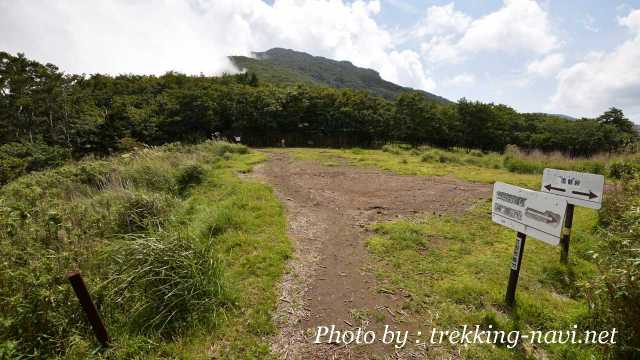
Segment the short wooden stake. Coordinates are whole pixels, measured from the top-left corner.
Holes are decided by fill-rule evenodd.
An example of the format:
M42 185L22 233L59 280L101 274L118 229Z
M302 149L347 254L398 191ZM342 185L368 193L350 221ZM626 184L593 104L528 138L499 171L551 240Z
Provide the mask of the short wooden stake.
M82 278L80 272L72 272L67 274L67 277L71 284L86 315L92 327L96 337L103 347L107 347L110 341L105 327L101 320L98 312L93 302Z

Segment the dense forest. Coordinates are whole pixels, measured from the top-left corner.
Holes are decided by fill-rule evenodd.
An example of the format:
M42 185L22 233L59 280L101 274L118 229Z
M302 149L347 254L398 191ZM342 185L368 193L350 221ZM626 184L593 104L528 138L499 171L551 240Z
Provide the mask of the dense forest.
M216 77L192 76L170 72L162 76L122 75L117 76L65 74L52 64L44 65L23 56L0 52L0 160L3 170L0 176L0 185L23 173L58 164L68 158L76 158L91 154L106 155L141 143L155 145L171 142L196 142L213 137L215 133L228 138L239 136L244 144L263 146L279 146L283 138L287 146L378 146L388 142L400 142L501 151L509 144L549 151L561 151L573 156L590 155L599 152L619 150L638 139L633 125L619 109L612 108L596 119L571 120L544 114L522 114L507 106L463 100L451 104L431 101L421 92L404 92L392 102L361 90L328 88L307 85L281 86L263 82L252 73Z

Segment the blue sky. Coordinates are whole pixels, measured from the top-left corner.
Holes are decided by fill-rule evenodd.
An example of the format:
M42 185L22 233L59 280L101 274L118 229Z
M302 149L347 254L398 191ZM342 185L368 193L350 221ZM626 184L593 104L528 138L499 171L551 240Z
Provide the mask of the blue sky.
M640 1L591 1L564 0L536 2L549 17L550 33L556 35L560 44L554 51L539 53L519 50L511 53L507 47L469 54L463 61L455 63L447 61L432 66L431 75L438 86L433 91L452 99L466 98L509 104L523 111L533 112L538 111L563 112L573 116L593 116L595 109L565 106L559 103L552 103L550 99L556 94L558 83L556 69L549 69L550 74L533 76L527 72L527 64L548 54L556 54L565 60L558 70L580 62L594 52L610 53L630 38L629 29L619 24L619 18L625 17L634 9L640 9ZM499 0L483 1L460 0L456 1L383 0L381 10L376 17L377 21L392 29L403 30L425 20L425 14L429 8L453 4L455 10L475 20L504 9L505 3ZM464 73L469 75L471 80L457 86L447 80ZM640 123L638 109L625 103L628 115L633 115L636 122ZM410 48L419 48L420 39L412 38L402 45ZM421 55L427 58L431 54L427 52ZM640 103L640 98L635 98L636 103Z
M621 108L636 124L640 121L640 0L601 1L589 0L319 0L73 0L59 1L37 0L0 0L0 49L11 52L21 52L42 62L52 62L69 73L128 73L161 74L170 70L193 74L216 74L239 71L227 59L227 55L245 55L275 47L285 47L340 60L349 60L358 66L376 69L383 78L403 85L426 90L454 100L462 98L507 104L520 111L560 113L578 117L594 117L613 106Z

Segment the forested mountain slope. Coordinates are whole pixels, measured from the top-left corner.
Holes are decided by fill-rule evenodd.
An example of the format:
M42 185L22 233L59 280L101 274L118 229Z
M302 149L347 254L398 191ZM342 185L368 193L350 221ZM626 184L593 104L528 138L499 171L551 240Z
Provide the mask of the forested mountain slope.
M237 67L257 74L259 79L274 83L289 85L299 83L311 85L362 90L392 100L396 98L403 92L415 90L397 85L381 78L377 71L358 67L347 61L338 61L288 49L274 48L264 52L258 52L254 53L255 58L236 56L229 57ZM447 99L431 93L420 91L427 98L439 102L450 103Z
M572 156L587 156L600 152L613 152L627 148L639 139L633 125L620 109L612 108L596 119L569 120L552 115L519 113L509 106L461 99L456 102L434 102L417 91L405 91L392 102L363 90L304 85L286 86L272 84L268 78L249 73L217 77L193 76L171 72L161 76L133 75L81 75L65 74L52 64L43 64L29 59L23 54L13 55L0 51L0 184L6 183L26 173L60 165L69 159L79 159L87 155L106 156L141 145L160 145L173 142L198 143L215 135L230 139L241 138L243 143L253 146L274 146L284 139L287 146L354 147L377 147L389 142L402 142L416 145L427 144L446 148L455 147L503 152L509 143L523 148L562 152Z

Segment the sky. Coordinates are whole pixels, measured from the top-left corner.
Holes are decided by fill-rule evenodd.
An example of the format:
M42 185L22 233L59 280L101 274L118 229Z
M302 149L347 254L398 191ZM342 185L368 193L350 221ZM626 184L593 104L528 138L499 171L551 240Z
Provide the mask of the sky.
M227 55L250 55L252 51L264 51L274 47L289 48L352 63L378 71L384 79L406 86L424 90L455 100L462 98L505 104L524 112L548 112L580 117L596 117L612 106L620 107L633 122L640 124L640 0L355 0L115 0L107 1L75 0L0 0L0 51L21 52L36 60L56 64L66 73L161 74L170 70L193 74L213 75L239 71L227 59Z

